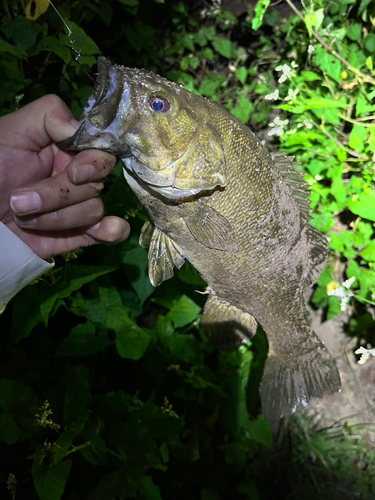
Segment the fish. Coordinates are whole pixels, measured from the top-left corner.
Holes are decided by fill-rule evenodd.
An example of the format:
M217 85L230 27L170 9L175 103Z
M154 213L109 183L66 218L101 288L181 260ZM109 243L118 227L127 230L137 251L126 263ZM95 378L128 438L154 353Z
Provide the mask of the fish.
M133 69L112 63L106 57L98 57L98 76L94 89L83 111L80 127L74 135L59 144L62 148L80 151L94 148L112 153L122 161L125 179L149 215L139 237L140 245L148 248L149 277L154 287L168 279L188 260L207 283L207 298L200 324L209 340L220 349L233 349L249 341L256 334L258 323L266 333L269 348L260 385L260 395L263 414L272 422L277 422L306 406L312 397L321 398L340 390L340 378L334 361L323 343L311 329L304 296L305 289L314 284L325 266L328 250L327 238L310 224L309 192L302 173L296 171L294 161L281 153L270 153L247 126L218 105L164 78L143 69Z

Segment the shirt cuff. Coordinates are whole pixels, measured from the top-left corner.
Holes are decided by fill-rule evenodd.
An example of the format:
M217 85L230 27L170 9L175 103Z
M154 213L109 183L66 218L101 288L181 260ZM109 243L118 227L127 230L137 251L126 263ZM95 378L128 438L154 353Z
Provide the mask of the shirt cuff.
M35 279L54 266L54 263L49 263L38 256L27 245L0 221L0 315L4 310L6 305L22 288Z

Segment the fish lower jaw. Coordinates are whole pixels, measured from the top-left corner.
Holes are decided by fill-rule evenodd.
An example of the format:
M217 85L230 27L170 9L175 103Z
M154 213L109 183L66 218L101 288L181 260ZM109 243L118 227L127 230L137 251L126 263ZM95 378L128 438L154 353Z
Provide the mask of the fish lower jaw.
M183 190L177 188L172 185L157 185L150 183L145 180L136 172L131 168L128 167L128 163L130 163L125 161L130 159L124 158L122 161L124 165L123 169L125 178L130 185L130 178L133 182L137 182L142 188L146 187L150 190L168 199L172 200L176 200L193 196L200 192L202 190L198 188L197 189Z

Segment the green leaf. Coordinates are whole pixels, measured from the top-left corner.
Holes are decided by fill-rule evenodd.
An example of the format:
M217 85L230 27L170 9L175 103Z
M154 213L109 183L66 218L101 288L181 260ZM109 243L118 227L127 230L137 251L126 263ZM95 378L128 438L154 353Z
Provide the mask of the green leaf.
M61 496L63 495L72 464L71 460L67 460L51 466L46 472L45 465L40 461L38 456L34 461L32 468L32 472L35 489L40 499L41 500L60 500Z
M194 52L194 48L195 50L193 35L188 33L182 33L180 37L179 36L179 40L182 46L187 49L191 52Z
M257 420L250 420L248 425L246 429L247 433L247 437L251 440L255 442L263 445L267 448L271 448L273 440L272 435L272 429L271 424L263 415L259 415Z
M363 42L365 48L368 52L373 53L375 52L375 34L373 33L369 33L365 38Z
M95 324L114 331L116 335L116 346L119 353L122 357L137 360L141 358L145 352L151 339L150 334L146 333L142 328L138 327L134 321L129 317L129 309L123 305L119 293L113 289L99 287L99 297L86 302L88 309L85 313L86 317Z
M99 276L112 272L117 269L116 267L102 266L84 266L68 265L65 269L60 269L56 275L56 283L51 286L43 284L39 293L38 298L40 302L40 309L45 325L47 326L49 316L55 304L58 299L63 299L70 296L75 291L81 288L83 285L92 281Z
M27 57L27 53L24 50L17 46L9 44L9 43L3 40L0 40L0 53L4 53L7 52L15 56L20 57Z
M328 299L327 321L332 319L342 312L341 309L341 299L335 296L329 296Z
M216 52L228 59L232 58L234 54L235 50L235 48L233 44L230 40L223 38L216 38L212 43L213 46Z
M126 331L117 332L116 337L116 346L119 353L121 357L128 359L132 359L136 361L142 357L146 351L150 342L151 338L150 334L135 325L131 325Z
M343 169L343 165L341 164L336 166L330 170L330 175L332 179L331 190L332 195L334 196L336 200L340 205L344 205L347 196L345 187L344 187L342 179Z
M333 227L334 223L334 219L332 214L328 212L322 212L324 213L316 214L312 214L313 219L309 223L323 233L328 231Z
M6 412L2 412L0 415L0 442L10 445L22 440L21 434L21 430L14 420L14 418L10 414Z
M248 75L247 69L244 67L240 67L242 68L236 69L235 74L238 80L243 84L244 84L247 78L247 73Z
M323 79L316 73L312 71L307 70L303 70L300 72L300 76L303 81L315 81Z
M321 287L326 287L332 280L332 278L333 268L328 268L324 269L317 281L317 284Z
M358 215L363 218L373 221L375 221L375 193L371 194L366 192L362 192L358 197L348 201L347 205L353 214Z
M346 32L347 37L352 40L355 41L359 41L361 37L361 27L359 24L355 23L350 25Z
M42 51L52 52L62 59L66 63L64 64L69 64L72 59L72 53L71 48L67 47L64 43L64 39L58 39L54 37L47 36L42 39L39 45L39 49Z
M65 44L67 47L75 49L79 53L83 55L90 55L99 54L101 51L92 38L89 37L82 28L72 21L67 21L67 23L70 28L72 32L71 38L74 40L73 47L68 37L65 38Z
M245 97L241 97L237 102L237 106L236 107L231 109L230 111L232 115L233 115L244 123L246 124L249 120L251 112L254 108L253 104L247 99Z
M364 150L367 137L368 133L366 128L360 125L358 125L354 124L349 136L349 140L348 145L352 148L357 152L360 153Z
M255 6L254 12L256 16L252 19L252 23L251 26L253 30L257 31L262 24L262 23L264 15L269 5L271 0L258 0Z
M146 500L163 500L160 494L160 488L156 485L155 485L151 476L147 475L146 475L142 477L143 494L144 493Z
M202 50L202 56L207 59L212 60L213 60L215 56L214 55L213 50L208 47L207 47Z
M341 80L340 74L341 68L340 61L335 57L333 55L326 52L325 49L320 46L315 50L315 61L322 71L325 72L332 78L339 83Z
M42 28L39 24L27 19L23 16L17 16L13 19L7 16L2 18L3 20L0 29L5 35L7 39L12 41L23 51L31 47L36 41L36 37L40 32Z
M135 7L139 5L139 0L118 0L124 5L125 5L129 7Z
M203 363L204 357L204 352L201 346L196 339L190 338L189 336L180 334L170 337L167 345L170 350L177 359L193 365L198 365Z
M331 249L341 253L344 251L344 247L345 248L343 243L339 237L333 233L330 233L329 235L330 237L329 246Z
M100 351L105 349L114 343L108 338L107 332L102 332L96 335L96 328L94 324L90 322L85 322L87 323L77 325L71 330L68 336L64 339L56 353L55 356L64 356L81 357L93 355Z
M63 431L59 436L55 443L56 447L53 459L55 464L62 461L67 455L69 450L71 447L74 439L83 431L84 425L77 425L70 429Z
M19 292L13 300L13 308L12 325L10 330L9 339L10 344L16 344L29 335L34 327L43 321L40 309L40 305L37 290L37 285L29 285Z
M198 90L199 94L203 96L213 97L220 86L225 80L225 79L222 75L212 74L208 74L203 80Z
M124 248L121 254L122 262L127 278L129 279L132 286L135 290L140 300L141 304L156 290L152 285L148 276L148 250L140 247L136 238L130 238L127 245Z
M193 301L185 295L184 295L174 303L173 306L167 316L173 321L175 328L182 327L196 320L198 316L202 309Z
M115 471L107 474L102 478L96 488L91 492L89 496L90 500L106 500L113 499L121 493L125 487L127 482L128 470L126 467L121 467Z
M370 241L365 247L362 252L359 253L360 256L364 259L368 261L375 261L375 240Z
M311 39L312 33L312 28L316 28L317 31L320 27L324 18L324 9L318 9L317 11L309 13L304 16L304 20L310 37Z
M64 413L64 426L67 427L74 425L80 424L85 422L88 416L88 411L86 406L91 397L89 389L91 385L89 368L85 365L81 364L76 365L71 367L68 373L68 382L65 396Z

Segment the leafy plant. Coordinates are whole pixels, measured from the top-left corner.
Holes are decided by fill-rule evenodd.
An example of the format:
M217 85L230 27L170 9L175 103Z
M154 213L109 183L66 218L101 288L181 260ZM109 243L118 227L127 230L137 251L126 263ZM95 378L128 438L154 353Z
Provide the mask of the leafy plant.
M278 499L282 483L289 498L335 498L335 488L346 480L342 496L373 494L374 456L352 426L317 432L309 420L291 422L291 446L273 447L270 425L259 413L258 387L267 346L260 333L251 343L234 352L218 352L209 345L198 325L203 304L205 284L188 262L164 285L154 290L147 277L147 252L138 245L137 236L146 217L117 167L107 181L104 196L106 211L129 219L134 233L125 243L112 248L97 247L56 258L56 267L47 275L18 294L0 318L2 341L0 372L0 473L4 498L53 500L82 498L97 499L244 499L271 498L267 488L272 486ZM191 9L188 3L153 1L117 0L83 2L55 1L66 26L44 0L20 3L7 0L0 27L1 114L8 112L50 91L61 95L77 117L93 87L89 76L100 51L122 65L148 67L223 106L268 141L295 156L310 185L314 225L328 235L331 251L329 265L318 281L312 302L318 307L326 308L329 319L350 305L349 331L362 337L374 332L375 272L374 112L375 78L373 66L374 39L372 3L366 2L312 0L301 13L289 0L277 8L262 0L252 10L225 12L217 2ZM279 477L274 470L302 471L300 483L286 473ZM281 455L284 463L273 465Z

